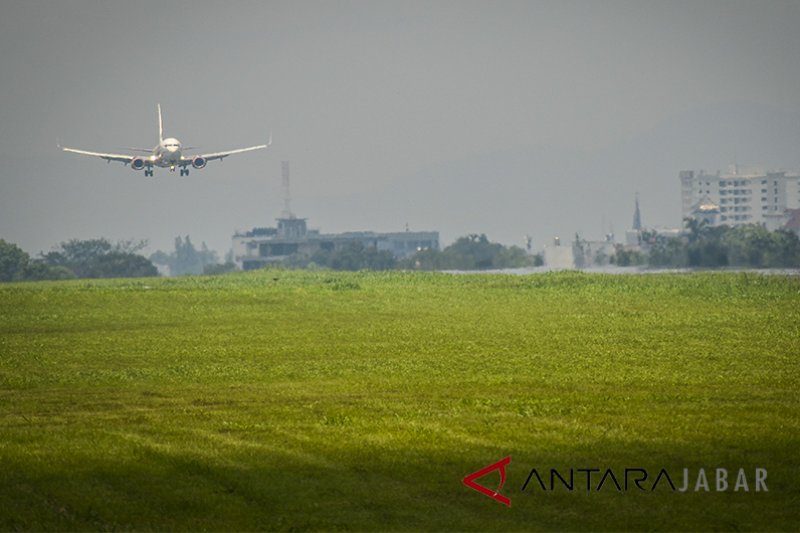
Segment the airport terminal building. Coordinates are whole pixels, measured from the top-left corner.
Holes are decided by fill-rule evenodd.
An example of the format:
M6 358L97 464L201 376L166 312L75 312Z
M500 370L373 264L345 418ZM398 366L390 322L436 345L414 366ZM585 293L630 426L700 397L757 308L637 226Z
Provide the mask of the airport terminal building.
M307 228L306 219L293 217L277 218L277 227L255 228L243 233L236 233L231 240L236 266L244 271L263 267L296 254L310 256L319 250L332 251L354 242L360 243L366 247L374 247L380 251L388 251L399 259L411 256L418 251L426 249L439 250L439 235L437 231L379 233L369 231L332 234L324 234Z

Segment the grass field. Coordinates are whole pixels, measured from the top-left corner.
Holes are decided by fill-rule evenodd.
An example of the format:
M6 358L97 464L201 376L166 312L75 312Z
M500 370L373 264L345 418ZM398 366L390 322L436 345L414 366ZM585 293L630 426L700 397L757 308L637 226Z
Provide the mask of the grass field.
M9 284L0 286L0 530L629 530L799 530L800 521L800 279L739 273L612 276L566 272L525 276L484 275L332 273L274 271L196 278ZM591 490L519 490L533 467L540 471L586 467L691 470L767 468L767 491L738 492L701 492ZM513 500L509 508L461 484L462 477L509 455L513 457L502 493ZM494 472L479 482L495 488L500 477Z

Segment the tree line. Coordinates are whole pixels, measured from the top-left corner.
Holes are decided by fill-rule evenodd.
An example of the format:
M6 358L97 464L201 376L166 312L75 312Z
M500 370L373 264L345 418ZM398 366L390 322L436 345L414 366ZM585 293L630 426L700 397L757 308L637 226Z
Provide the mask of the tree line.
M655 267L684 268L711 268L728 267L769 268L800 268L800 238L794 232L782 229L770 231L762 225L754 224L735 226L711 226L704 222L693 219L685 219L685 231L681 236L675 237L664 236L652 231L645 231L641 233L642 251L628 250L619 247L611 261L621 266L644 264Z
M157 269L148 259L137 253L146 246L146 242L122 241L114 244L103 238L86 240L75 239L62 243L52 251L33 258L13 243L0 239L0 281L19 281L58 280L80 278L142 277L159 275Z
M158 251L145 258L140 252L147 246L147 241L121 241L114 243L104 238L83 240L75 239L61 243L52 251L32 257L13 243L0 239L0 282L74 279L79 278L110 278L159 276L157 265L169 270L169 275L217 274L236 270L231 256L221 265L216 254L203 243L199 249L194 246L189 236L175 238L175 249L168 253Z
M145 241L124 241L113 243L106 239L72 240L62 243L53 250L34 258L14 244L0 239L0 281L58 280L81 278L143 277L160 275L156 265L168 268L171 275L218 274L235 270L232 254L228 254L224 263L203 242L198 250L188 236L175 238L175 249L169 253L157 251L148 258L139 253L148 245ZM769 231L763 225L711 226L694 219L686 219L686 232L676 237L665 236L652 231L642 231L640 249L629 249L619 245L608 261L619 266L641 265L672 268L716 268L729 266L755 268L800 268L800 239L797 234L786 230ZM320 250L311 256L291 255L276 265L287 268L316 268L336 270L484 270L538 266L543 264L542 255L531 255L520 247L491 242L485 234L471 234L460 238L442 250L427 249L418 251L411 257L398 259L388 252L354 242L332 250Z
M460 238L442 250L428 249L418 251L411 257L398 259L389 251L366 246L359 242L352 242L332 250L319 250L309 257L301 254L293 255L280 262L281 266L292 268L325 268L333 270L347 270L351 271L366 270L478 270L513 268L542 265L542 256L529 256L522 248L515 246L507 247L499 243L490 242L485 234L472 234Z
M62 243L52 251L33 258L14 244L0 240L0 281L23 281L86 278L140 277L160 275L156 264L169 270L170 275L218 274L235 270L232 253L221 264L217 255L203 243L198 250L188 236L176 238L173 252L156 251L147 258L138 253L148 244L144 241L136 242L128 241L113 243L106 239L72 240ZM310 256L292 255L277 265L288 268L316 268L353 271L364 270L478 270L526 267L543 264L541 256L530 256L521 248L514 246L507 247L490 241L485 234L472 234L460 238L442 250L423 249L409 258L397 259L391 252L353 242L332 250L320 250Z

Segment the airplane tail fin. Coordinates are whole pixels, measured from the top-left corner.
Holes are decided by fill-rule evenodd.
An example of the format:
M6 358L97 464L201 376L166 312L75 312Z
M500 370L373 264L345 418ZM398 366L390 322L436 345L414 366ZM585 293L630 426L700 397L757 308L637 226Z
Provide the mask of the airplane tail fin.
M163 125L161 109L160 104L157 105L158 111L159 135L159 143L160 145L163 141Z

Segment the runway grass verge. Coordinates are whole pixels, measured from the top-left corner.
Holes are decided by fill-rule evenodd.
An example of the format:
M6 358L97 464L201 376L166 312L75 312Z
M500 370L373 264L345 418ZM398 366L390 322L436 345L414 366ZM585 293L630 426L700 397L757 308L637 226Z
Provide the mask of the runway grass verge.
M798 530L800 520L800 278L739 273L607 275L566 272L526 276L264 271L214 277L0 284L0 530ZM646 468L651 477L665 468L681 486L684 467L690 469L690 490L618 490L609 480L599 491L577 475L574 491L560 485L549 491L534 483L521 490L533 467L545 477L550 470ZM503 493L513 501L509 508L461 484L464 476L511 455ZM729 490L717 492L713 475L718 467L730 472ZM766 491L755 491L754 469L767 469ZM749 491L733 490L738 469L746 470ZM700 468L709 475L709 490L694 490ZM501 479L495 471L478 481L494 490Z

